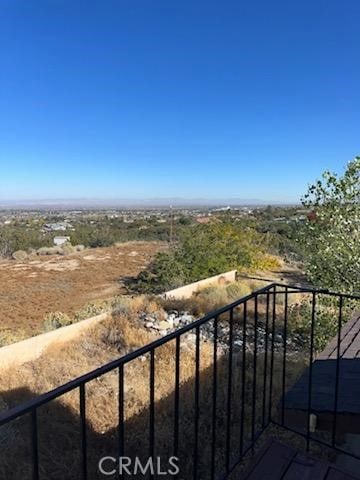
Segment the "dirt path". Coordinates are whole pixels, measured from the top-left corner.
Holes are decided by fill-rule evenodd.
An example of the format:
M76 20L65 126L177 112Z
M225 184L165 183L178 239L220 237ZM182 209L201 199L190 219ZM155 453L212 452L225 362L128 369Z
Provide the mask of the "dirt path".
M90 302L109 298L117 294L126 292L120 280L130 276L135 276L146 267L157 252L166 247L162 244L155 242L128 242L116 247L89 249L82 252L66 256L52 256L36 257L26 262L5 261L0 264L0 331L13 332L22 331L27 336L38 333L41 329L43 320L47 313L57 311L71 314Z

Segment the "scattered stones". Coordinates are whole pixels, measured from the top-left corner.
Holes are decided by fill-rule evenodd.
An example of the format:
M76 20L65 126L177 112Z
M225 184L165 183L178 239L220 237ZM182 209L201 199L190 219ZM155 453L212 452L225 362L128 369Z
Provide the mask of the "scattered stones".
M164 336L176 330L194 322L197 319L187 311L181 312L174 310L169 312L155 312L150 314L143 312L140 315L140 319L146 328ZM258 354L267 350L270 353L273 347L275 353L283 351L284 343L283 333L280 330L275 332L273 341L271 331L266 337L266 330L263 325L258 325L256 336L254 326L250 324L246 330L245 345L246 351L253 352L255 347L255 336ZM230 332L229 323L219 323L217 339L218 353L222 354L229 350L230 346L229 339ZM200 338L202 342L214 342L214 322L210 321L200 326ZM242 350L244 346L244 339L243 330L240 325L235 324L232 332L233 340L233 350L236 351ZM189 331L182 336L181 348L187 350L194 347L196 343L196 335L194 331ZM288 354L297 353L301 342L301 338L288 338L286 342L288 349Z

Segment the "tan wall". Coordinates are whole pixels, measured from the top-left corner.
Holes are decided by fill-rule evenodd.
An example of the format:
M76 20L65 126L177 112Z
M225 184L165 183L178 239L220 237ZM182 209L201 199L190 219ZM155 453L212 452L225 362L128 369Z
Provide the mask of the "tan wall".
M77 338L79 334L108 317L111 313L104 313L99 315L40 335L0 348L0 368L15 367L29 361L32 361L40 357L49 346L57 343L64 343ZM233 270L169 291L161 295L165 298L189 298L194 293L205 287L212 285L219 285L236 280L236 270Z
M74 339L78 337L80 333L105 319L109 316L109 313L104 313L94 317L42 334L38 335L16 343L9 345L0 348L0 368L14 367L23 363L34 360L41 356L44 351L51 345L66 342Z
M165 298L176 298L174 299L189 298L193 294L206 287L213 285L220 285L224 283L236 281L237 270L232 271L227 272L211 277L207 278L203 280L168 291L161 295Z

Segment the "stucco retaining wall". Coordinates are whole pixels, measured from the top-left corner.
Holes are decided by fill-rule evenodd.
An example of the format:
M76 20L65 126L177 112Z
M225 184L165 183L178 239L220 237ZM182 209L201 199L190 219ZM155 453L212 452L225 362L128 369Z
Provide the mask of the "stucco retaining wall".
M233 270L227 272L192 283L166 292L161 295L165 298L173 298L178 299L191 297L193 294L206 287L214 285L221 285L228 282L233 282L236 280L237 270Z
M42 354L50 345L68 342L78 337L83 331L104 320L109 316L109 313L104 313L93 317L80 321L71 325L67 326L29 338L19 342L5 346L0 348L0 368L15 367L29 361L33 361L42 355Z

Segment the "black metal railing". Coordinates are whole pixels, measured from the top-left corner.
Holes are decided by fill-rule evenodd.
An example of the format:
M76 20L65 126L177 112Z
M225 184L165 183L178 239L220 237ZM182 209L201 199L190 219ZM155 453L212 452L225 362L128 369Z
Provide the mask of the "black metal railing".
M116 458L138 456L156 459L162 451L179 459L180 467L179 478L224 479L252 452L259 436L272 427L280 427L303 436L308 451L313 442L360 459L360 452L349 452L340 445L338 440L339 414L339 387L341 378L342 360L341 346L343 325L360 296L341 294L327 291L273 283L159 339L98 368L53 390L0 413L0 431L14 421L19 432L8 442L6 456L0 463L10 465L5 478L30 478L34 480L57 478L105 478L91 465L94 452L89 435L89 427L87 390L90 383L112 372L117 374L117 419L108 441L116 444ZM330 429L320 433L311 426L311 416L319 413L313 403L316 387L316 364L318 328L322 328L318 303L321 299L336 318L336 353L334 362L333 405L326 413L331 419ZM43 426L50 427L55 418L45 407L77 391L79 400L78 425L71 437L78 447L72 449L78 457L76 474L61 475L57 464L58 477L50 473L53 449L62 447L51 437L54 443L50 445L42 439ZM127 369L144 356L148 362L148 397L147 408L138 413L139 424L127 415L128 404ZM173 345L174 365L173 377L166 380L173 385L165 403L157 395L158 362L157 355L165 345ZM196 339L190 347L194 361L193 375L182 381L182 368L186 354L181 350L188 333L194 333ZM294 326L292 305L298 306L300 315L304 307L309 321L303 325L301 337ZM29 446L25 453L24 465L20 468L21 459L11 450L19 436ZM295 406L291 404L291 390L299 381L302 386L305 402ZM132 429L138 429L146 439L146 453L131 436ZM160 431L158 418L161 414L161 419L170 418L167 430L161 429L161 446L159 442ZM211 366L202 367L205 346L207 352L211 350ZM22 471L22 477L11 476L11 471ZM31 420L26 425L22 420L29 415ZM157 473L149 471L150 478L156 478ZM39 421L42 417L42 427L39 431ZM330 330L329 338L335 333Z

